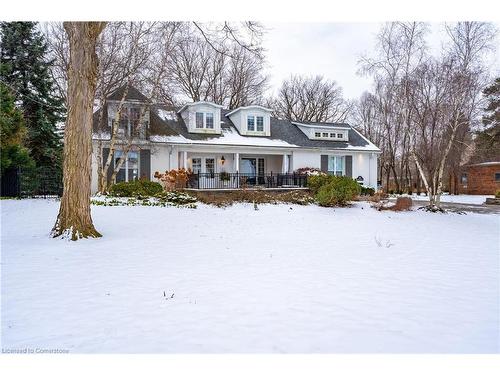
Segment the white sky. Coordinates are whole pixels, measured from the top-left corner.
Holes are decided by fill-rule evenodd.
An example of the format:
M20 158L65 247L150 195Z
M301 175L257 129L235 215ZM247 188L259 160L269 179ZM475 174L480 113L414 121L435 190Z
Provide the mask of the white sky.
M268 23L264 25L268 28L264 44L267 51L268 71L271 77L269 94L275 93L282 81L292 74L311 75L319 74L340 84L346 98L355 99L359 97L363 91L371 89L371 78L357 75L358 61L362 54L374 55L375 51L375 36L383 23ZM428 44L433 52L437 53L445 36L442 24L435 23L430 25L430 32L428 38ZM500 74L500 49L491 58L491 65L492 73ZM497 38L497 45L500 46L500 38ZM500 31L500 24L495 25Z

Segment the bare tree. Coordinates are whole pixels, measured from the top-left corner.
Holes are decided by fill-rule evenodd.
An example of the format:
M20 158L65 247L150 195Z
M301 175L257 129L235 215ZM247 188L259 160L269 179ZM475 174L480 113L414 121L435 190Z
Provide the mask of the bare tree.
M276 116L295 121L308 122L344 122L350 109L350 104L342 97L342 90L335 81L329 81L320 76L311 77L291 76L290 79L285 80L279 90L277 97L271 100L270 103Z
M98 59L95 51L97 39L107 23L101 22L68 22L63 25L69 37L70 54L68 68L68 93L67 97L68 113L64 138L63 182L64 186L59 213L52 231L52 237L66 236L72 240L88 237L101 237L100 233L94 228L90 212L92 135L92 125L93 101L96 87L98 71Z
M361 66L360 72L373 76L375 83L375 95L378 102L376 119L381 130L383 142L382 148L381 167L385 174L386 180L385 187L389 190L391 173L397 191L401 191L403 183L403 173L405 177L405 184L409 187L411 183L411 177L408 148L409 140L408 130L410 125L411 108L408 103L409 77L426 55L425 36L427 32L427 24L415 22L392 22L384 25L377 36L377 44L378 54L373 57L363 57L360 62Z
M149 118L149 111L151 102L159 97L161 92L160 88L165 82L168 71L168 58L173 46L169 45L174 42L174 37L178 30L178 24L174 23L153 24L131 23L128 27L128 31L126 35L126 54L124 62L117 69L118 75L124 80L122 96L114 111L114 116L111 120L111 128L109 141L98 135L98 144L97 157L99 181L98 190L104 193L108 188L108 171L113 162L115 151L120 149L124 156L129 152L138 136L144 138L145 131L144 124ZM125 105L129 90L132 85L139 88L148 93L146 101L138 106ZM102 124L103 112L106 107L106 90L104 90L100 100L100 110L98 124L98 130L106 129L106 124ZM116 163L112 173L111 182L113 184L124 160L123 158ZM106 160L101 160L104 141L109 148L109 152Z
M250 52L248 48L240 43L224 44L225 37L220 37L222 41L212 36L210 43L204 38L199 36L195 31L184 28L183 35L178 42L171 57L172 77L178 88L178 91L191 100L196 101L211 101L232 108L243 105L252 104L258 102L266 88L268 78L263 73L264 59L261 54ZM212 46L217 39L217 47Z
M415 126L423 133L421 138L412 137L411 147L412 153L423 181L429 194L429 210L440 210L440 199L443 189L443 176L454 146L459 142L461 134L466 134L470 129L471 124L479 120L480 95L484 82L484 71L482 63L484 53L491 48L491 43L495 32L489 24L474 22L457 23L454 27L447 27L451 42L446 54L441 61L422 67L416 76L414 85L412 100L416 116ZM424 159L422 155L430 152L432 154ZM417 153L418 148L422 149Z

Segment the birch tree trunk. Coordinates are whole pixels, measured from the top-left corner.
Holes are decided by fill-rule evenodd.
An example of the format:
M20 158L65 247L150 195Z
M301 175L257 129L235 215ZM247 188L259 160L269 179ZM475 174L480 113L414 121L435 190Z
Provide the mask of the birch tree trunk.
M97 39L105 26L106 22L65 22L64 27L68 35L70 46L70 57L68 69L68 112L65 129L64 140L63 181L64 188L59 211L52 233L53 237L62 236L74 240L82 238L102 236L94 227L91 216L90 207L91 183L92 126L92 116L97 77L98 61L95 50Z

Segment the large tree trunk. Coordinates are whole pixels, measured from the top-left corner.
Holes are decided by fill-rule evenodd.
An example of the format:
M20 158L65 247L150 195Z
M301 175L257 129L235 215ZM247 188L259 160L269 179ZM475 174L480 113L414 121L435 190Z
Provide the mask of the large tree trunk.
M88 237L100 237L92 222L90 210L91 180L92 128L92 122L93 102L96 88L98 61L95 49L97 38L105 26L105 22L65 22L64 27L68 35L70 46L70 57L68 69L68 114L66 122L64 139L63 183L64 187L58 216L52 232L52 237L63 236L75 240Z

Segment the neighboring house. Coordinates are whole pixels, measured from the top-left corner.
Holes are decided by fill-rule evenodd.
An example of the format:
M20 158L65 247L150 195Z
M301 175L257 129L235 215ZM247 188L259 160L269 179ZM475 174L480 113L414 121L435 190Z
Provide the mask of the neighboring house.
M250 185L260 185L266 187L281 187L302 186L303 180L293 173L296 169L308 167L317 168L332 174L350 176L366 186L377 188L377 161L381 150L348 124L342 123L305 123L293 122L272 117L270 109L255 105L237 108L229 111L216 104L208 102L189 103L180 108L157 105L144 106L147 100L136 88L131 87L126 98L120 122L119 132L121 139L114 155L114 161L123 156L122 145L127 143L127 135L133 134L133 145L117 177L116 181L128 181L138 178L154 179L154 173L181 168L193 170L194 178L190 183L191 188L237 188ZM108 97L105 105L103 127L98 125L98 110L94 115L94 127L92 169L92 191L96 193L98 184L97 168L99 149L104 163L109 153L109 143L112 121L123 93L123 87ZM148 108L143 117L143 124L137 124L141 108ZM112 175L109 169L108 178Z
M462 167L462 172L458 186L459 194L467 194L490 195L495 194L496 190L500 190L500 161L493 161L489 162L485 162L476 164L472 164Z

